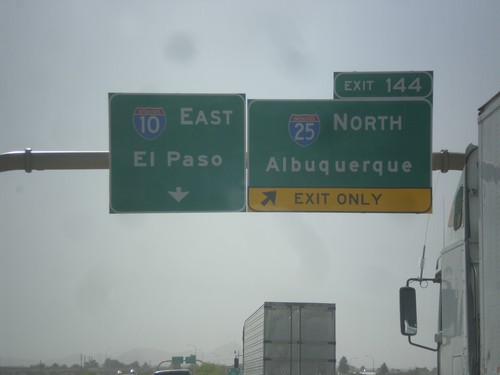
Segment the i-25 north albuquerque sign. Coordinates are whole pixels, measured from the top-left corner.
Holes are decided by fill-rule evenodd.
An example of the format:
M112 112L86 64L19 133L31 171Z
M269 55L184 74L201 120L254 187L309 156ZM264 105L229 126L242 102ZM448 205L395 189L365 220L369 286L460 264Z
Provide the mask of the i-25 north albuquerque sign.
M432 108L428 101L355 101L308 100L304 101L286 100L251 100L248 109L249 133L249 174L248 199L249 209L254 211L371 212L428 212L431 207L431 128Z

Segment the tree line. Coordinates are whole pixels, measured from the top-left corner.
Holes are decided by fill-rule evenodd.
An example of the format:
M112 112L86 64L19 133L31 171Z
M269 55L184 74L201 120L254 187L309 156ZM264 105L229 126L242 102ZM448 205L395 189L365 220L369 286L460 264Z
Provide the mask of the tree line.
M376 371L376 375L388 375L386 374L395 375L403 374L406 375L437 375L437 369L435 368L431 370L425 368L417 368L403 371L395 369L390 370L385 361ZM337 370L339 374L343 375L346 374L362 374L369 369L364 366L357 368L350 364L345 356L340 359Z
M156 366L152 366L146 362L141 366L137 360L128 364L112 359L107 358L101 366L96 361L92 360L86 361L82 364L75 364L70 366L66 365L60 365L56 363L49 366L41 362L35 365L27 367L0 367L0 375L107 375L111 374L136 375L151 374L156 370ZM227 375L227 370L228 366L209 363L205 363L200 365L191 365L189 368L194 375Z

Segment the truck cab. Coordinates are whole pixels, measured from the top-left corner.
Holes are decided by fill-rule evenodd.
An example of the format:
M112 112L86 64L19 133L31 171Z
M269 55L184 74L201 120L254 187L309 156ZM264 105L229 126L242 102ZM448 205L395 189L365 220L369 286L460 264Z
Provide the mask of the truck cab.
M465 155L465 165L457 187L449 217L446 243L439 256L435 277L431 279L415 278L408 279L406 286L400 289L400 319L401 333L407 337L410 344L437 352L438 374L500 374L500 92L479 109L479 146L468 146ZM432 282L439 285L439 308L435 347L429 347L415 343L412 339L417 333L417 323L415 289L409 285L423 282Z

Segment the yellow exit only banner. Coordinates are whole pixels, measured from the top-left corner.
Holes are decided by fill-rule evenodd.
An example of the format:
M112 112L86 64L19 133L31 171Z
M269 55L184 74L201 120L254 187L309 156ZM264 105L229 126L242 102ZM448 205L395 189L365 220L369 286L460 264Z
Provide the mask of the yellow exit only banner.
M395 213L431 213L432 203L432 188L281 188L249 187L248 192L248 207L250 211L281 212L295 211L300 212L362 212Z

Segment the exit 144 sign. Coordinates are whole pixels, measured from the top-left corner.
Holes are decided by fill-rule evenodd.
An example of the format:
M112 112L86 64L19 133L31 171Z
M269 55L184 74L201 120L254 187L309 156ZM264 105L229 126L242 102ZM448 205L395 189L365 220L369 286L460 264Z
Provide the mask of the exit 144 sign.
M186 94L109 94L110 138L110 212L188 212L241 211L246 209L245 182L245 118L246 100L243 94L220 95Z
M433 83L433 71L423 72L410 71L408 72L338 72L334 73L334 99L338 100L395 99L425 99L432 103Z

